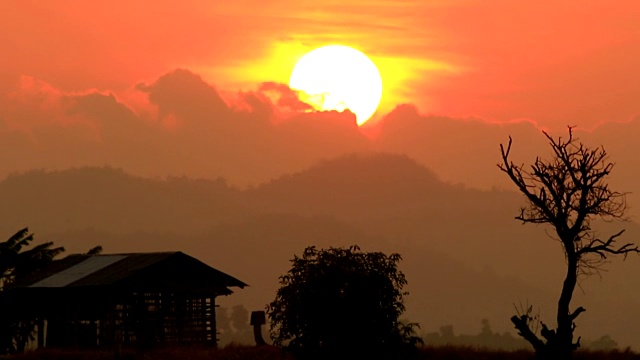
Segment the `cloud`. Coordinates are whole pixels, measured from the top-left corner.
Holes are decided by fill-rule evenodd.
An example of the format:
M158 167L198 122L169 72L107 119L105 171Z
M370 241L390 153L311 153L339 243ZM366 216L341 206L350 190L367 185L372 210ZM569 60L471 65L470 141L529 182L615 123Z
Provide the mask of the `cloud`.
M145 127L131 108L119 101L113 93L104 94L94 91L89 93L80 95L67 95L62 97L61 102L66 115L71 117L84 119L85 123L89 123L95 128L96 136L103 140L122 136L128 133L138 133L145 130L141 129ZM129 128L128 132L121 131L122 127Z
M366 149L368 140L359 132L352 112L298 112L306 109L303 103L295 100L295 93L283 84L266 84L256 90L239 94L236 104L228 105L213 86L207 83L199 76L187 70L180 69L168 73L149 83L138 84L134 90L145 95L146 104L141 103L139 96L128 95L121 98L113 93L93 90L75 93L63 91L36 79L26 78L2 102L7 105L0 113L4 125L0 133L0 138L15 137L16 132L27 139L20 152L21 165L4 168L5 173L34 167L61 168L89 165L110 165L123 168L133 173L147 176L180 175L214 178L222 176L239 185L256 184L290 171L302 169L323 158ZM291 115L284 121L273 121L279 110L285 108ZM279 97L273 100L263 92L276 92ZM136 106L129 106L126 102L128 98L135 98ZM133 108L156 108L152 111L139 112Z
M162 76L152 84L139 84L136 88L141 91L147 93L150 103L158 107L161 118L171 115L190 120L189 125L209 123L213 124L212 118L220 116L220 122L227 121L230 114L229 108L214 88L204 82L202 78L184 69L179 69Z
M511 184L496 167L499 157L499 145L513 138L515 160L526 162L549 154L539 125L531 121L491 122L479 117L460 118L422 114L414 104L404 104L383 115L376 125L378 137L368 138L357 125L353 113L307 111L306 107L285 84L265 83L250 91L241 92L231 101L223 99L216 88L191 71L182 69L169 72L148 83L140 83L123 95L101 91L65 92L35 78L26 78L7 96L0 100L0 142L10 145L1 158L8 164L0 175L33 168L63 168L91 165L120 167L131 173L144 176L184 175L209 178L223 177L233 184L240 186L260 183L287 173L302 170L320 160L339 156L346 153L375 151L405 154L432 169L445 181L481 188L496 186L510 188ZM588 132L579 128L588 144L605 145L619 166L620 184L628 191L635 190L635 172L640 165L632 154L640 152L634 136L640 132L640 120L602 125ZM563 136L565 129L552 131Z
M366 51L379 66L385 85L382 108L387 112L400 102L412 102L424 113L463 118L470 116L499 121L528 118L548 128L563 128L566 123L590 127L602 121L623 121L638 112L637 100L640 52L636 39L640 22L636 22L638 3L634 0L619 0L614 8L604 0L526 3L517 6L501 0L481 2L466 0L451 2L387 1L349 3L332 1L319 4L307 0L294 3L245 0L240 3L228 4L199 0L185 4L139 1L135 5L119 0L106 4L62 2L56 4L15 2L0 4L0 52L6 54L0 67L0 94L25 74L45 81L66 92L94 88L119 94L133 83L151 84L157 75L177 67L193 68L207 81L234 92L268 81L286 82L297 59L311 48L329 43L344 43ZM295 97L283 96L282 104L300 110Z
M275 103L278 107L282 107L297 112L313 111L313 107L311 105L300 100L298 93L290 88L285 84L273 82L264 82L259 86L258 91L268 96L272 94Z

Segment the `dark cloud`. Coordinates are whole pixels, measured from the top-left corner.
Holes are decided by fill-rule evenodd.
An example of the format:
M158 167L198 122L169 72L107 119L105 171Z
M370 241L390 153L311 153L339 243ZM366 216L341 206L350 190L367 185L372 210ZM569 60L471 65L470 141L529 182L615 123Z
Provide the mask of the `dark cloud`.
M131 122L136 116L134 112L124 104L120 103L112 93L107 94L103 94L96 92L92 92L85 95L65 96L62 100L68 114L73 116L80 114L105 124L117 122L117 124L126 124Z
M135 88L149 94L149 101L158 107L160 117L162 118L173 115L185 120L189 120L189 124L201 123L218 124L228 120L230 113L229 108L213 87L203 81L201 77L183 69L179 69L162 76L155 82L151 84L140 84ZM214 122L211 118L219 118Z

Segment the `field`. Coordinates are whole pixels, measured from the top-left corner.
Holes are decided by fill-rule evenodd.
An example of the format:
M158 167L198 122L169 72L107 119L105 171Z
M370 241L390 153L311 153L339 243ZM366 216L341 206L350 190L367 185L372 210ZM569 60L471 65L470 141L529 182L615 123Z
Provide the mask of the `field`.
M289 354L283 354L279 349L269 346L260 347L231 345L218 349L192 347L186 348L168 348L144 351L140 350L124 350L120 355L113 351L87 350L54 350L46 349L7 357L7 359L18 360L108 360L116 359L129 360L180 360L184 359L195 360L294 360ZM464 359L475 360L525 360L533 358L533 353L526 351L495 351L465 347L423 347L419 351L414 360L460 360ZM597 359L620 360L640 359L640 354L628 350L622 351L617 350L604 352L588 351L580 351L576 353L575 360L593 360Z

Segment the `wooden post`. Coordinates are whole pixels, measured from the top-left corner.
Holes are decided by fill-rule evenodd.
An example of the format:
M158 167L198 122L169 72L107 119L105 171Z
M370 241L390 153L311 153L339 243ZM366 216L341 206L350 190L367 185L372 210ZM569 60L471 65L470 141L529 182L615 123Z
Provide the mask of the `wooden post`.
M37 321L38 321L37 326L37 345L38 349L44 349L46 345L45 341L46 327L45 328L46 321L43 317L39 317Z
M72 312L72 347L77 349L79 344L78 339L79 331L77 311L75 308Z
M208 320L209 324L208 333L208 337L212 343L213 347L218 348L217 328L217 324L216 311L217 306L215 303L215 294L210 294L207 300L207 311L209 315Z
M252 311L250 319L250 323L253 327L254 339L256 343L256 347L257 346L267 345L263 338L262 333L262 325L266 324L266 317L264 311Z

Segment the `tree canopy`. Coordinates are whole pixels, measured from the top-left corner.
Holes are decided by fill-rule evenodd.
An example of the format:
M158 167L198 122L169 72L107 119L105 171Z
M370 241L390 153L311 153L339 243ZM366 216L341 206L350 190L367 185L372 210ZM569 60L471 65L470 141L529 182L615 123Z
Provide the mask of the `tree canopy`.
M31 244L34 238L33 234L29 232L28 228L23 228L17 232L7 240L0 243L0 290L10 285L15 279L30 273L43 266L51 262L54 258L65 250L63 247L54 247L54 242L46 242L27 249Z
M285 347L300 357L308 359L323 358L353 358L374 357L398 353L413 346L422 341L414 335L413 328L418 324L403 324L399 319L405 309L402 297L408 293L401 291L407 282L404 275L397 267L402 257L398 254L386 255L380 252L362 252L356 245L348 248L317 249L313 247L306 248L301 257L294 256L291 269L279 279L281 286L277 292L276 299L268 305L267 312L270 319L270 333L275 345Z
M54 247L54 242L48 242L28 248L35 237L27 228L23 228L3 242L0 242L0 293L10 287L15 280L27 275L48 264L58 255L64 251L64 247ZM10 302L6 304L0 296L0 354L18 352L22 352L30 338L32 341L35 323L33 319L22 319L14 318Z

